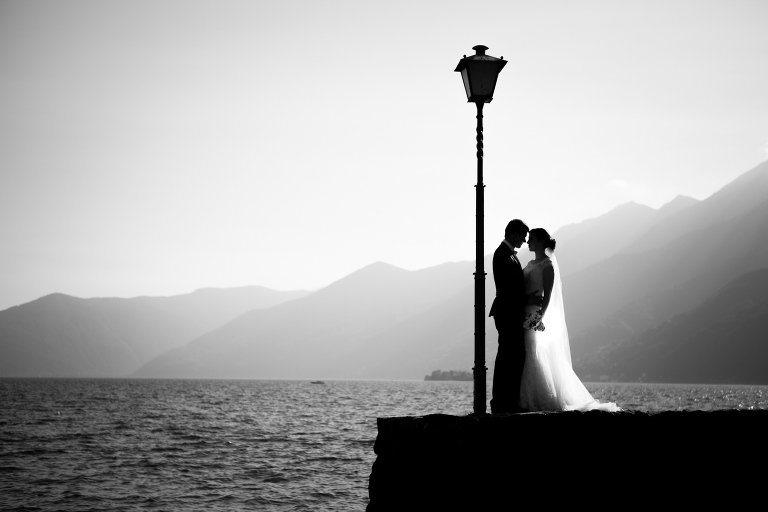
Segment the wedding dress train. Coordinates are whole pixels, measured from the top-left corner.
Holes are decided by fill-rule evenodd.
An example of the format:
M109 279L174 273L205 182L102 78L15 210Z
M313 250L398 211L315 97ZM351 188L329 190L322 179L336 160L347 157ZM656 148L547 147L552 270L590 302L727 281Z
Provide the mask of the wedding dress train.
M572 369L570 350L562 299L562 288L558 266L553 253L548 250L546 259L539 262L531 261L524 269L527 293L543 287L543 270L550 265L554 268L554 282L550 302L545 315L542 320L544 331L526 329L524 336L526 355L521 381L520 407L529 411L600 410L615 412L622 410L614 403L604 403L594 399ZM527 313L538 310L538 306L528 306Z

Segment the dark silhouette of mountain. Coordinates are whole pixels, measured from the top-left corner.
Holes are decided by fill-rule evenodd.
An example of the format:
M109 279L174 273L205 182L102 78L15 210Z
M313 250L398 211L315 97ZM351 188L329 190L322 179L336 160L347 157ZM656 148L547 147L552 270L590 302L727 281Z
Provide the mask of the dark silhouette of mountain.
M620 252L632 244L652 226L674 214L697 203L695 199L683 196L679 196L657 210L631 202L617 207L602 216L562 227L553 234L558 243L557 255L560 268L563 276L576 273L598 262L606 259Z
M279 291L259 286L246 286L230 288L207 288L199 289L189 294L166 297L139 297L128 300L144 303L169 314L189 316L196 330L206 332L220 326L238 316L253 309L261 309L268 308L292 299L305 296L311 292L302 290L296 291Z
M737 383L768 384L768 267L741 275L692 311L675 317L656 328L644 332L630 341L607 346L582 365L581 370L588 378L627 381L641 380L655 382L718 383Z
M649 236L639 238L624 252L640 252L663 247L677 240L682 234L703 230L735 220L751 217L755 215L754 209L766 201L766 184L768 180L768 160L740 176L705 200L692 205L670 216L661 223L656 224Z
M693 207L702 208L705 219L722 219L708 212L697 200L679 197L649 216L643 209L629 205L606 214L608 220L600 218L574 226L571 233L561 237L558 231L558 261L568 245L579 245L574 253L587 254L591 246L605 246L618 239L625 244L622 250L603 260L599 258L582 272L564 278L565 303L574 359L589 355L606 345L628 339L698 305L723 285L743 272L763 266L768 259L768 203L761 199L768 196L768 166L762 165L744 175L715 196L715 209L722 210L723 195L749 213L729 220L726 226L708 226L704 223L680 227L680 236L668 246L638 253L625 251L634 244L614 234L621 228L624 211L639 211L644 222L630 222L638 239L652 238L657 228ZM472 365L472 348L474 328L472 322L473 301L472 288L468 287L435 309L372 339L366 349L377 354L366 370L381 378L389 378L385 369L398 367L408 371L408 375L423 373L437 367L467 368ZM486 360L490 370L493 366L497 340L492 318L486 322ZM492 276L489 270L486 304L490 304L494 293ZM401 341L389 343L387 353L380 349L385 339ZM728 244L737 232L744 242ZM490 269L490 259L486 258L486 269ZM415 368L422 361L430 361L425 365ZM752 208L743 208L748 202Z
M663 220L671 215L675 214L682 210L699 203L700 201L694 198L682 195L678 195L671 201L665 204L658 210L657 221Z
M146 364L135 375L145 377L344 378L418 379L437 368L470 368L473 364L473 262L464 262L411 272L383 264L371 265L307 297L264 311L254 311ZM564 278L566 307L575 361L635 336L697 306L738 275L764 265L768 235L768 204L761 199L768 196L768 165L750 171L707 200L699 202L682 197L655 211L631 205L609 212L608 220L598 218L573 227L558 242L558 254L571 247L572 254L589 254L599 239L610 255L602 260L596 255L591 265ZM633 241L653 238L665 225L678 226L677 236L664 245L648 248ZM486 318L486 365L492 370L496 349L496 332L492 318ZM487 307L495 296L490 256L485 257ZM727 202L739 203L740 216L721 215ZM700 221L686 213L695 208L702 212ZM636 239L620 234L621 226L627 226ZM625 217L634 210L642 220L635 221Z
M46 298L21 322L6 322L0 312L0 340L4 354L12 354L15 366L0 366L5 375L38 360L35 373L51 374L50 368L65 368L69 374L84 375L80 367L110 367L100 375L123 375L132 364L137 377L222 378L353 378L419 379L436 368L470 369L473 364L474 262L459 262L411 272L382 263L372 264L314 293L265 309L254 309L228 318L221 299L214 305L194 297L159 299L147 297L94 305L86 301L61 296ZM589 260L589 265L573 260L581 270L564 276L565 303L575 367L583 375L586 368L610 367L612 358L628 348L646 331L658 328L673 318L693 311L740 275L764 267L768 254L768 163L749 171L703 202L680 197L658 210L629 204L558 233L558 257L564 265L568 257ZM493 319L486 317L486 365L492 370L497 344ZM485 258L486 282L486 312L495 294L490 255ZM665 373L667 379L680 380Z
M436 367L469 368L473 366L474 320L474 284L467 284L434 306L388 328L359 340L358 344L346 353L343 359L328 361L323 370L349 378L398 379L417 379ZM490 318L486 318L486 361L493 361L496 352L497 334ZM495 293L492 284L486 288L486 304L490 304L489 300ZM474 276L470 275L466 282L471 283Z
M0 313L0 377L41 376L72 377L126 377L146 362L172 348L183 344L251 309L267 307L304 295L309 292L280 292L260 287L244 287L231 289L202 289L190 294L170 297L142 297L130 299L108 298L82 299L61 294L53 294L23 305L10 308Z
M149 362L134 374L139 377L272 378L305 378L312 375L327 378L376 378L365 368L375 364L379 354L390 354L402 345L404 339L383 334L424 315L473 281L473 267L469 262L451 263L416 271L408 271L383 263L372 264L306 297L263 311L252 311L180 348L171 351ZM432 322L424 321L421 327L425 332L433 328ZM444 317L436 320L437 324L454 321ZM376 347L371 347L371 340L382 340ZM387 373L402 375L402 370ZM471 308L466 314L471 317Z
M605 345L630 338L700 304L723 286L743 273L762 268L768 260L768 171L768 163L764 163L743 175L707 199L682 210L653 225L632 244L619 253L563 279L567 321L572 340L571 346L576 361Z

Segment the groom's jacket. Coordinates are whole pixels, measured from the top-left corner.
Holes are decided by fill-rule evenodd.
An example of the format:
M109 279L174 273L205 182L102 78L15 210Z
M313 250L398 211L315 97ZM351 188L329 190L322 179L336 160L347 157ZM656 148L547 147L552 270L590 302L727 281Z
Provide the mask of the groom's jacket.
M513 257L512 249L503 241L493 254L493 276L496 288L496 296L491 307L489 315L494 317L507 316L511 319L522 321L524 314L524 308L527 302L523 272L519 261Z

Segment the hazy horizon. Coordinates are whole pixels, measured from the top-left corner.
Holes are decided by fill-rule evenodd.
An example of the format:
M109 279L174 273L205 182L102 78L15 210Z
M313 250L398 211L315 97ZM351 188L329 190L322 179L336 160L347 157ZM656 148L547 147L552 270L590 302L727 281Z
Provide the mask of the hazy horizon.
M511 217L551 230L598 216L630 200L656 208L680 195L704 199L768 157L768 69L766 65L768 3L761 1L596 1L488 2L477 16L466 17L466 4L455 2L361 2L139 1L126 2L6 0L0 4L0 189L0 311L55 292L81 297L172 296L199 289L259 285L278 290L317 289L377 260L410 270L475 258L475 110L467 101L455 65L479 43L509 62L501 74L493 102L485 107L485 253L491 253Z

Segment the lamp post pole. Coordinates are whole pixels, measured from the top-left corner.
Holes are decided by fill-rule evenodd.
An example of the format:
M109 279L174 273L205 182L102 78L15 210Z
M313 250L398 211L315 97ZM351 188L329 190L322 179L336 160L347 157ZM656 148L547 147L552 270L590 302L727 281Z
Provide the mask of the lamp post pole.
M484 102L477 100L477 125L476 130L477 152L476 216L476 270L474 275L475 285L475 332L473 377L474 381L474 414L486 414L486 382L487 368L485 364L485 285L484 258L484 195L483 172L483 110Z
M477 126L476 130L477 152L476 219L476 267L474 275L475 283L475 316L474 365L473 369L474 385L474 414L479 415L486 414L486 381L487 369L485 365L485 285L484 258L484 195L483 172L483 105L492 101L498 75L507 62L502 59L486 55L487 46L478 45L472 48L477 52L470 57L464 56L454 70L461 73L468 102L476 103L477 113Z

